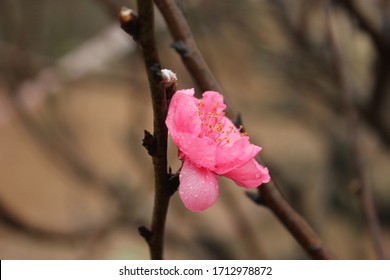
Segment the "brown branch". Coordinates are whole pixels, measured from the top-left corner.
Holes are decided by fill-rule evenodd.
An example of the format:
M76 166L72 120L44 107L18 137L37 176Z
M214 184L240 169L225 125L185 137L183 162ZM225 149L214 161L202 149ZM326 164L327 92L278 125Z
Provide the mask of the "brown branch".
M153 123L154 132L152 138L144 139L154 148L147 151L152 155L155 178L155 189L154 206L151 226L150 230L145 227L139 227L140 233L147 241L152 259L163 259L164 235L166 219L171 193L168 182L167 163L167 138L168 134L165 122L167 111L167 103L166 92L162 80L161 70L157 50L154 33L154 19L153 4L152 0L137 0L139 17L135 17L130 10L123 8L121 12L120 17L122 28L137 40L142 50L142 54L148 78L152 101L154 118ZM134 25L134 20L139 22Z
M378 258L382 259L386 259L386 254L384 248L379 220L376 211L371 187L368 181L367 173L360 137L358 121L358 114L353 102L353 95L352 88L347 76L345 64L338 44L336 40L332 26L332 22L331 13L328 0L322 0L325 12L325 21L331 48L333 55L334 63L336 70L344 104L346 117L348 124L350 139L357 172L357 176L360 185L360 189L358 193L361 203L368 228L370 232Z
M373 119L377 122L381 122L380 117L380 111L385 103L384 101L387 95L387 90L389 82L390 72L390 40L388 36L386 36L386 31L381 32L381 31L374 27L373 23L369 21L359 9L354 0L340 0L342 5L350 15L356 19L360 27L370 38L375 48L377 56L375 68L375 78L372 90L370 103L365 114L368 118Z
M350 13L352 17L356 18L363 32L369 33L369 38L378 43L374 44L374 49L377 50L377 57L374 63L375 71L373 86L370 95L371 97L368 105L364 104L358 107L358 111L363 120L372 128L387 149L390 149L390 129L381 115L381 111L386 102L384 102L387 96L390 72L390 43L386 42L384 34L379 33L370 21L365 17L351 0L339 0L339 4L343 7ZM277 18L285 33L297 47L298 53L304 56L306 60L311 61L317 65L328 65L328 56L321 52L313 48L312 44L305 40L306 36L299 30L298 31L289 17L288 18L286 3L280 0L270 1L274 5ZM317 98L326 103L333 108L338 107L337 101L322 90L317 89L311 92L316 93ZM336 78L333 71L329 72L330 67L322 67L321 71L329 77L333 83ZM294 79L294 72L289 72L286 78ZM307 14L306 8L302 14ZM309 78L310 83L313 83ZM314 81L315 86L317 81Z
M168 25L172 36L175 41L172 46L180 55L184 64L192 75L195 81L201 89L202 91L211 90L222 92L221 88L200 52L191 31L187 21L179 7L177 5L176 1L154 0L155 3L159 9Z
M279 189L274 180L272 180L264 186L258 188L258 196L250 196L255 203L265 206L271 210L302 247L311 258L316 259L334 259L336 258L323 243L321 239L318 235L302 216L290 205Z
M356 5L355 0L337 0L347 11L350 15L356 19L360 28L367 33L367 34L371 39L377 51L381 53L385 51L388 47L389 42L386 39L375 27L372 22L369 21Z
M185 42L184 47L188 51L181 55L184 63L191 74L202 90L220 90L219 86L214 77L208 69L209 69L199 50L196 46L194 38L187 22L179 8L174 0L154 0L167 23L173 37L178 42ZM264 199L265 203L286 227L302 246L313 258L326 259L333 259L334 257L322 243L319 237L301 216L292 208L274 183L272 182L258 188L261 195Z

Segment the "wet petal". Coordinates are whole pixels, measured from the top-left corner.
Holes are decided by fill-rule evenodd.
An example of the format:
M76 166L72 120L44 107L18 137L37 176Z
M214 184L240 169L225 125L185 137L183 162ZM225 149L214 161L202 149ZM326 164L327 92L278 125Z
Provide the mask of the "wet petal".
M215 168L217 174L223 174L228 172L241 166L246 163L251 159L255 157L261 150L261 148L257 146L250 143L248 137L245 136L240 139L236 141L230 146L221 146L217 147L216 160L216 170Z
M179 178L180 182L179 189L179 195L185 206L185 207L194 212L197 212L205 210L211 206L216 202L218 195L218 179L216 174L205 168L200 168L198 167L190 161L186 160L183 164L180 174Z
M178 147L180 148L181 154L181 159L188 159L198 166L204 167L210 169L214 172L215 166L215 161L216 147L212 139L206 137L200 138L192 134L188 133L183 133L178 143Z
M254 188L262 184L262 183L266 183L270 181L270 177L269 174L268 169L259 164L255 159L251 159L245 164L235 169L234 169L223 175L231 179L239 186L247 188Z

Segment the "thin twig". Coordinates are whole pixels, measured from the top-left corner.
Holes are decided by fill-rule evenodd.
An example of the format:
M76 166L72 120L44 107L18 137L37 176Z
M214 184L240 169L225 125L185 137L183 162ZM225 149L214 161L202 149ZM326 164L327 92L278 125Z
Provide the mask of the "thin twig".
M126 18L122 17L126 14L126 10L122 10L121 14L122 28L125 27L122 20L138 20L138 24L133 25L129 22L132 27L130 31L136 32L135 36L131 34L138 42L142 50L142 54L148 78L152 101L154 118L153 123L154 130L153 135L152 143L153 148L147 151L152 155L155 177L155 189L154 206L151 226L150 230L145 227L139 227L140 233L145 239L149 246L150 254L152 259L163 259L164 235L167 212L171 195L168 181L167 164L167 138L168 134L165 122L167 111L167 103L166 92L162 80L160 64L157 51L154 32L154 23L153 0L137 0L139 18L132 17Z
M319 237L303 218L291 207L276 185L272 181L259 188L262 197L265 204L279 219L286 227L308 253L312 258L325 259L333 259L334 257L324 245ZM186 42L185 46L187 51L184 57L181 55L184 63L191 74L202 90L219 90L218 84L212 74L211 75L204 69L209 69L199 50L196 46L192 33L188 24L182 13L174 0L154 0L167 23L173 37L177 41Z
M336 40L332 26L332 22L331 13L328 0L322 0L325 13L325 21L336 70L344 104L346 117L348 124L349 134L356 166L357 176L360 185L360 189L358 193L360 199L364 214L374 245L377 256L380 259L386 259L386 255L383 244L380 225L375 208L372 190L367 177L367 172L360 137L357 112L353 102L353 95L351 85L347 76L345 64L338 44Z

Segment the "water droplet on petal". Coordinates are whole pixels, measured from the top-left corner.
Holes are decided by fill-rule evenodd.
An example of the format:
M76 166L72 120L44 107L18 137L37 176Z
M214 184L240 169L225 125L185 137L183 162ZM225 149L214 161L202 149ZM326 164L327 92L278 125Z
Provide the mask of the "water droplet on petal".
M198 196L197 194L194 195L196 199Z

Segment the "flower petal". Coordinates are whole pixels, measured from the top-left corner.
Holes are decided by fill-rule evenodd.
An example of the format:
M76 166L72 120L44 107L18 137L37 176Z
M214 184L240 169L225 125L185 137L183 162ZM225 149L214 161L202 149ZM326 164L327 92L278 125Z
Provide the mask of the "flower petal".
M268 169L259 164L254 158L243 165L222 175L231 179L239 186L246 188L254 188L264 183L268 183L270 180Z
M241 166L257 155L261 151L261 147L255 146L257 145L250 144L249 139L246 135L238 140L236 140L233 144L229 146L226 145L217 147L216 160L216 167L215 172L218 174L223 174L228 172Z
M204 167L210 169L214 171L215 167L215 163L216 147L212 139L206 137L200 138L192 134L188 133L182 133L181 137L178 142L178 146L180 150L181 154L181 159L188 159L198 166ZM183 154L185 155L183 158Z
M198 115L198 109L196 104L197 100L193 95L194 93L193 89L191 90L181 90L176 92L173 96L170 103L168 112L166 120L166 124L169 131L175 144L179 146L179 140L182 133L190 133L195 135L199 135L201 127L201 121Z
M180 174L179 178L180 182L179 189L179 195L185 206L185 207L194 212L197 212L205 210L211 206L216 202L218 195L218 179L216 174L205 168L199 168L189 160L185 160L183 164Z
M226 108L223 97L220 93L213 91L207 91L203 93L202 101L204 105L204 109L203 107L204 112L214 112L218 114L222 114L222 113Z

